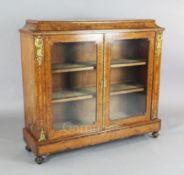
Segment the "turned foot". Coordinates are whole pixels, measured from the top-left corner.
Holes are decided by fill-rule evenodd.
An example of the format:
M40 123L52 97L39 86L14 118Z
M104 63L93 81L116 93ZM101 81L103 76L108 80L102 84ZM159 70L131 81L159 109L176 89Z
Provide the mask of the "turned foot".
M28 150L26 151L31 152L31 149L27 146L26 145L25 150Z
M42 156L38 156L35 158L35 162L38 164L42 164L44 161L44 157Z
M159 132L157 131L155 132L153 132L152 135L153 138L157 138L159 136Z

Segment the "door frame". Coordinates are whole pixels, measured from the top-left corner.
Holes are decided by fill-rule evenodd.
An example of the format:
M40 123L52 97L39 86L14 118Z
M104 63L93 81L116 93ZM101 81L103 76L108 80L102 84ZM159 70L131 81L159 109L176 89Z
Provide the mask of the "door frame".
M46 80L45 85L46 83L46 102L47 108L46 106L47 112L46 111L47 124L47 136L49 140L58 139L56 138L63 137L67 137L78 136L83 135L88 133L100 131L102 127L102 88L103 88L101 83L103 78L103 34L79 34L75 33L77 34L68 34L52 35L44 36L45 40L45 45L44 49L45 53L45 71ZM96 124L80 126L75 128L66 129L58 131L54 130L52 126L53 122L52 117L53 119L52 110L52 81L51 60L51 48L53 44L59 42L63 43L78 42L89 42L87 41L91 41L96 43L96 56L97 54L96 62L97 60L96 66L97 64L96 73Z
M102 100L105 102L103 109L104 109L103 113L104 113L103 121L105 129L106 128L120 127L125 126L136 123L141 122L149 121L150 120L151 108L152 88L153 80L153 69L154 57L155 37L155 32L115 32L113 33L109 33L105 34L104 51L104 70L106 70L104 73L105 83L106 81L106 86L104 89L104 98L106 99ZM149 41L149 50L148 59L147 86L146 107L146 111L145 115L138 116L127 118L115 120L110 120L110 90L111 84L110 86L110 81L111 73L110 75L111 69L110 65L111 63L111 44L113 40L124 40L127 39L148 39Z

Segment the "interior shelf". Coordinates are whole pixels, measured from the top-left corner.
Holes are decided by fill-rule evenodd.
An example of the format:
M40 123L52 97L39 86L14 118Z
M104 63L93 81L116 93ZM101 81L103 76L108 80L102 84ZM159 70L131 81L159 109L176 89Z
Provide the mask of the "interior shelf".
M75 88L68 90L60 90L62 91L53 92L53 98L52 102L55 103L65 102L72 101L88 99L90 99L94 97L96 91L95 87L91 87L87 88Z
M113 95L124 94L136 92L140 92L144 91L144 86L140 84L113 84L115 85L111 85L111 90L110 95Z
M129 67L133 66L146 65L146 60L144 59L116 59L112 60L111 64L111 68L124 67Z
M95 68L96 63L91 61L90 62L76 63L69 63L65 64L67 63L61 64L53 64L52 67L52 73L57 73L70 72L81 71L90 70L94 70Z
M56 73L71 72L79 71L94 70L96 67L96 62L94 61L90 61L88 62L79 63L75 63L53 64L52 67L52 73ZM146 65L146 60L144 59L114 59L116 60L112 60L111 67L111 68L124 67L129 67L133 66Z
M94 97L96 93L96 88L94 87L89 87L87 88L76 88L68 90L63 90L55 92L53 92L53 96L52 103L56 103L65 102L81 100L89 99L94 98ZM143 85L139 84L113 84L115 85L111 85L111 90L110 95L124 94L136 92L140 92L144 91L144 89Z

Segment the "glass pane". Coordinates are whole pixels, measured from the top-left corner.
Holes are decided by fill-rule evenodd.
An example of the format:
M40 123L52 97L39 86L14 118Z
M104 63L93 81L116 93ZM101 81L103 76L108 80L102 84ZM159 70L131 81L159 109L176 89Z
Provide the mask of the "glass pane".
M144 115L146 109L145 100L145 93L137 92L138 93L133 93L118 95L111 96L111 100L110 111L111 120L113 120L125 118L133 116Z
M56 130L66 129L79 127L80 126L92 124L95 124L96 119L95 118L95 112L96 114L95 107L95 98L92 99L76 101L71 101L62 103L58 103L53 105L53 117L54 115L53 122L53 128Z
M52 47L52 97L53 109L52 107L53 115L53 127L55 130L59 130L79 127L81 126L95 124L96 120L96 42L75 42L73 43L55 43Z
M149 41L146 39L132 39L130 40L116 40L112 42L111 53L111 75L110 80L111 78L110 97L110 120L114 120L137 116L144 115L146 111L146 100L147 78L147 71L149 47Z

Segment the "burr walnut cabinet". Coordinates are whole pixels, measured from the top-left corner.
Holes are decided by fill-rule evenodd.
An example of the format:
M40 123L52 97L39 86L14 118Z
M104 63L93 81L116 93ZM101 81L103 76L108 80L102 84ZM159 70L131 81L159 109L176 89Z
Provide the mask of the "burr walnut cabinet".
M36 156L35 161L40 164L44 161L45 156L57 152L106 142L135 135L150 133L156 138L160 129L160 120L158 116L159 81L162 39L162 33L164 29L155 24L154 20L146 19L148 20L109 20L87 21L45 21L27 20L25 26L20 30L23 80L25 123L23 134L26 145L26 149L33 152Z

